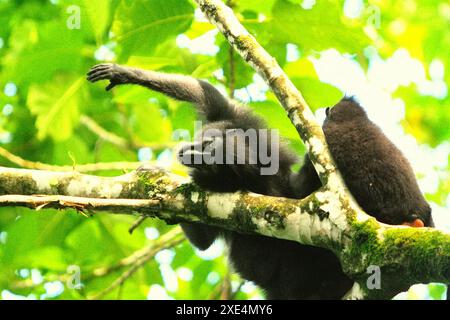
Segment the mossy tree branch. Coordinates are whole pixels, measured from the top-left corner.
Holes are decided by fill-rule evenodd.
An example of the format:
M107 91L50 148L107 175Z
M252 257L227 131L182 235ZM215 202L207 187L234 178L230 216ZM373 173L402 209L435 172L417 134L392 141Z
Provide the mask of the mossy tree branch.
M82 212L108 211L112 213L133 214L159 218L171 223L200 221L204 223L251 234L258 234L295 241L332 250L341 260L345 272L359 283L353 297L388 298L418 282L450 282L450 235L438 230L424 228L418 229L380 224L361 211L356 216L333 202L332 193L324 188L302 200L265 196L245 192L220 194L202 191L186 179L156 168L150 167L112 178L99 177L72 172L57 172L4 168L0 168L0 206L21 206L38 209L57 208L61 209L72 208ZM367 268L373 264L380 268L385 286L380 290L366 290Z

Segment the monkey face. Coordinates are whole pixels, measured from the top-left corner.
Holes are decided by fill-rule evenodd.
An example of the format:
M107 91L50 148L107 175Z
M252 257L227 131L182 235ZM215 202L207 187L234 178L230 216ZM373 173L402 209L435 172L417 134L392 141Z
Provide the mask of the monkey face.
M205 126L201 133L198 135L193 143L184 144L179 150L178 155L180 162L190 168L193 179L200 187L213 191L220 192L232 192L245 189L246 183L246 176L250 176L254 179L260 176L258 169L256 154L255 150L251 147L248 141L240 139L232 130L228 131L217 127Z
M206 125L196 137L195 142L183 145L178 152L178 158L180 162L190 168L194 180L199 186L212 191L231 192L239 190L247 190L263 194L269 186L267 182L273 180L275 176L280 177L280 169L282 169L281 176L288 176L290 166L294 159L284 150L277 132L273 130L264 130L233 128L227 122L219 122ZM217 183L219 181L224 183Z

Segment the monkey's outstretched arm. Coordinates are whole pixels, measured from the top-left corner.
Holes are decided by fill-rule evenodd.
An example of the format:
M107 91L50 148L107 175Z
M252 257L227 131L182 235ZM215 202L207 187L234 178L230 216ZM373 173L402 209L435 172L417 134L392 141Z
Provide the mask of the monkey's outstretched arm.
M208 121L212 121L229 119L235 116L233 107L225 97L213 86L207 82L190 77L176 74L169 74L158 72L145 70L108 63L97 65L91 68L87 75L87 79L92 82L96 82L100 80L109 80L110 82L106 88L108 91L117 85L124 84L137 84L165 94L178 100L191 102L196 104L200 110L206 117Z

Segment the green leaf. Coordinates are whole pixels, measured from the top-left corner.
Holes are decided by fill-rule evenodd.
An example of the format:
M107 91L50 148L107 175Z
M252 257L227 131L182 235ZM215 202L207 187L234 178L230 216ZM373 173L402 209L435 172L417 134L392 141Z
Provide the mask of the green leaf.
M76 29L80 34L80 32L90 41L95 40L97 45L102 44L108 35L107 33L113 21L114 10L117 6L120 0L98 0L94 1L86 0L60 0L61 16L66 20L74 17L74 15L78 14L78 11L67 10L72 7L79 8L80 18L79 16L80 25L80 29Z
M35 268L45 270L49 270L63 272L67 269L67 262L65 259L65 252L62 247L50 246L39 248L30 252L26 255L21 256L26 259L23 261L23 265L26 265Z
M171 109L171 115L170 115L173 128L175 129L184 129L189 131L191 139L194 134L194 123L197 119L197 112L195 108L192 104L186 103L177 103L169 102L169 106Z
M9 23L10 20L12 15L14 14L14 10L18 10L17 9L13 4L12 2L4 2L0 3L0 25L2 25L2 27L0 30L0 37L4 40L6 40L9 35L11 30L10 27L11 27Z
M193 39L198 37L206 33L207 32L215 29L214 25L208 22L200 21L194 21L191 26L185 34L191 39Z
M311 61L305 58L302 58L286 65L285 70L292 81L300 91L310 107L314 110L325 107L334 105L342 98L343 94L340 90L331 85L324 83L319 80L313 64Z
M317 79L318 77L317 73L312 62L306 58L302 58L297 60L286 65L284 69L287 74L291 77L306 77L313 78Z
M359 52L365 46L369 44L368 38L364 33L362 29L362 24L358 27L351 27L349 23L345 23L341 6L338 1L326 0L318 1L312 9L307 10L302 8L299 4L295 4L282 0L278 0L273 9L273 19L266 23L266 27L271 33L275 34L277 41L288 43L295 43L305 50L321 50L331 48L335 48L340 51L345 52Z
M1 228L7 232L7 244L4 248L3 254L0 260L0 265L5 264L13 266L29 267L23 262L28 261L26 257L29 253L47 247L62 247L66 236L72 229L76 227L83 218L79 215L71 214L68 212L62 214L55 210L47 210L43 211L38 214L27 209L22 208L15 210L21 215L12 223L6 228Z
M128 60L127 65L134 66L150 70L157 70L162 68L163 67L169 66L173 64L173 59L166 57L144 56L133 56Z
M134 105L132 114L133 114L131 123L134 128L133 132L141 139L145 141L156 142L160 142L169 141L171 136L172 128L171 124L168 118L163 115L163 110L161 110L157 104L149 103L145 105Z
M167 0L163 1L157 0L123 0L117 9L117 14L113 26L113 31L115 35L115 39L122 47L121 58L126 58L132 53L136 55L146 55L151 52L158 44L187 30L191 24L194 12L192 4L186 0Z
M48 153L51 157L48 162L60 165L68 165L90 163L94 162L94 156L90 153L85 141L76 135L72 135L66 140L62 142L58 142L54 143L52 150L53 151Z
M99 219L94 218L85 221L69 234L66 236L66 243L71 256L72 261L82 266L99 266L110 263L125 256L106 232Z
M263 14L269 15L276 0L247 0L245 1L239 1L237 2L237 6L240 11L250 10L251 11L265 13Z
M111 14L112 10L111 5L111 0L94 0L96 1L88 0L83 0L82 3L83 7L81 12L86 14L89 21L96 40L98 44L102 43L102 40L111 22ZM81 19L85 18L82 15Z
M407 87L400 87L394 94L395 96L403 99L407 107L407 111L404 123L405 131L413 135L419 141L435 146L450 139L450 132L448 129L448 124L450 120L450 114L447 109L450 105L450 95L443 99L438 99L431 96L424 96L419 93L415 85L412 85Z
M12 46L4 61L5 71L5 78L15 81L19 84L40 83L50 80L53 75L56 71L74 71L78 70L81 64L82 50L81 40L83 35L77 30L71 30L66 27L64 22L54 21L38 24L35 21L25 20L17 25L12 34L13 41Z
M444 300L446 296L445 293L448 292L447 286L445 284L437 283L431 283L428 285L429 293L430 297L436 300Z
M223 71L225 80L227 85L230 83L231 73L234 69L234 85L235 89L243 88L249 85L253 80L253 76L255 72L248 64L244 62L240 55L234 51L230 52L230 47L229 43L220 38L221 43L220 46L220 50L216 57L218 64L222 66ZM233 64L229 63L232 58Z
M277 129L280 131L280 135L286 138L293 139L300 139L297 132L295 128L291 123L284 110L276 101L269 101L257 102L253 102L249 104L250 106L256 113L264 118L270 128Z
M79 106L81 102L81 94L80 89L85 80L83 78L77 78L61 76L56 76L53 81L42 85L33 85L30 87L27 99L30 110L37 117L36 124L38 131L38 138L43 139L47 137L51 137L55 140L64 140L69 138L72 134L73 128L77 123L79 115Z
M312 78L301 77L297 78L292 76L291 80L295 85L301 92L310 107L313 111L317 109L335 105L343 96L343 93L338 89L331 85L322 82L316 79Z

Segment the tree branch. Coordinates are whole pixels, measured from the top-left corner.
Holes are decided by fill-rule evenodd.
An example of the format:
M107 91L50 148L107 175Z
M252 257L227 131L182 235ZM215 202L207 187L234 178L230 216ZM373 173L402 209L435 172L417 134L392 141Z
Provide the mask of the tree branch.
M33 170L0 168L0 206L13 205L34 208L73 208L81 212L94 210L126 214L138 213L144 216L161 218L169 223L190 222L200 222L244 233L265 235L329 249L338 256L346 273L359 283L352 297L388 298L416 283L439 282L450 283L450 237L448 233L433 229L383 225L361 211L356 215L340 206L329 190L322 189L302 200L265 196L246 192L230 193L215 193L203 191L183 177L150 167L113 178L100 177L71 172L50 172ZM366 271L371 264L381 268L384 286L383 290L367 290L366 282L368 275ZM50 196L35 196L43 193ZM399 271L403 275L399 280Z
M127 149L136 149L148 147L156 150L160 150L168 148L171 148L175 146L175 142L159 143L150 142L134 141L129 141L119 136L114 133L108 131L102 127L90 117L86 115L82 115L80 118L80 123L84 125L88 129L92 132L97 135L102 139L111 143L119 147Z
M115 162L104 162L83 164L65 165L53 165L40 162L36 162L27 160L20 157L10 152L4 148L0 146L0 155L9 161L23 168L53 171L66 171L89 172L112 170L135 170L144 163L140 162L127 162L123 161Z
M92 300L97 300L102 298L116 288L121 286L159 252L165 249L172 248L185 240L184 235L181 228L177 227L162 236L157 242L128 258L121 261L121 266L126 265L131 265L131 267L120 275L112 284L94 296L88 298ZM105 267L105 273L110 271Z
M180 227L175 227L147 246L134 252L130 255L109 266L102 267L98 267L82 275L82 282L86 283L94 279L106 276L112 273L119 271L124 268L129 267L129 270L126 271L119 277L120 281L114 281L108 288L97 294L97 298L100 298L118 286L122 284L141 267L143 267L145 263L153 258L157 252L176 246L186 239ZM66 282L73 276L69 274L61 274L55 275L45 276L45 281L38 283L33 282L31 279L22 280L15 282L11 285L11 289L30 289L42 285L42 283L55 281ZM123 277L124 273L128 275L125 280ZM139 268L135 268L138 264Z

